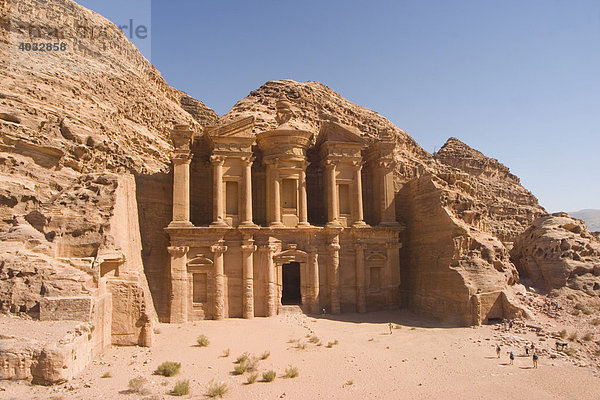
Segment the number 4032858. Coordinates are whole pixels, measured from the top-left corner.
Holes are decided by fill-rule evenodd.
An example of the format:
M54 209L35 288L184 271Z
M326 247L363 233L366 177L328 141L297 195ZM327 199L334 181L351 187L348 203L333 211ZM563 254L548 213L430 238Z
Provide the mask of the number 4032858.
M67 44L62 42L60 43L54 43L50 42L46 43L40 42L42 43L33 42L35 43L29 43L21 42L19 45L19 50L24 51L65 51L67 48Z

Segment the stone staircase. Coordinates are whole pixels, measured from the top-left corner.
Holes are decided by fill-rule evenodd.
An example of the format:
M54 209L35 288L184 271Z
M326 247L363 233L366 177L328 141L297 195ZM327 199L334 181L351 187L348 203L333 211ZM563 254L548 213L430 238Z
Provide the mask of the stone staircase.
M282 315L287 314L300 314L304 313L300 305L283 305L281 306L280 306L278 314Z

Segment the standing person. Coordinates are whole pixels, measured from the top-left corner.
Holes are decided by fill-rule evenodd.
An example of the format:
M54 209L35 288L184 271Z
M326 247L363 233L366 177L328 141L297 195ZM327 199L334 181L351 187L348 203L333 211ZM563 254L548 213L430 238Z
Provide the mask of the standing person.
M496 347L496 350L497 358L500 358L501 348L498 344Z
M529 354L529 346L525 345L525 352L528 357Z
M513 320L509 320L509 329L512 329L513 327Z
M532 357L533 361L533 368L536 369L537 369L538 363L538 357L537 353L534 352Z
M511 351L509 356L510 360L510 365L513 365L514 363L514 353Z

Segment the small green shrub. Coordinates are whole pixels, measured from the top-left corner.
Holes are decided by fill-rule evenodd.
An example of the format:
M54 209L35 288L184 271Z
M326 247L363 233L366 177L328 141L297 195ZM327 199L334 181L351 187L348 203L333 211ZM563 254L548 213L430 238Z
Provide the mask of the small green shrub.
M591 315L592 313L592 311L586 308L582 310L583 314L587 315Z
M578 310L583 310L585 308L583 304L579 303L578 303L573 307Z
M581 310L577 309L576 309L572 311L571 314L571 315L575 316L579 316L581 314Z
M267 350L263 352L260 357L261 360L265 360L270 357L270 352L271 351Z
M302 350L306 349L306 343L302 342L298 342L295 347L296 348L300 350Z
M571 341L575 341L578 339L578 335L577 332L573 332L569 337L568 339Z
M574 298L576 297L572 294L568 294L570 295L567 295L567 299L572 300L576 299Z
M197 338L197 345L200 347L207 347L209 344L210 343L208 338L204 335L199 335Z
M582 339L585 341L591 341L594 337L594 333L590 332L589 332L584 335Z
M130 391L130 392L137 393L144 393L145 391L144 387L147 382L146 378L142 377L143 376L138 376L138 377L130 379L128 383L128 387Z
M285 371L285 376L288 378L293 378L298 377L299 373L297 367L294 367L290 365Z
M227 393L228 389L227 385L223 382L217 383L213 381L210 381L208 389L206 395L211 398L215 398L217 397L221 398Z
M190 390L189 389L189 380L185 379L187 380L181 380L176 383L173 390L173 395L178 396L183 396L189 394Z
M560 337L564 339L565 338L567 337L567 333L566 329L564 329L559 332Z
M230 353L230 349L229 348L225 350L224 350L222 354L222 357L225 358L229 357Z
M591 321L592 325L596 326L600 325L600 318L595 318L595 319Z
M264 382L271 382L275 380L276 376L276 372L273 370L268 370L270 371L263 372L262 377Z
M157 374L162 375L166 377L170 377L175 375L178 373L181 366L181 363L174 362L170 361L166 361L161 364L158 367L156 371Z
M315 344L319 342L320 341L318 337L314 335L310 337L309 342Z
M255 372L255 373L250 374L247 379L247 384L251 384L255 383L258 378L258 373Z
M111 378L112 376L110 372L106 372L100 377L103 378Z

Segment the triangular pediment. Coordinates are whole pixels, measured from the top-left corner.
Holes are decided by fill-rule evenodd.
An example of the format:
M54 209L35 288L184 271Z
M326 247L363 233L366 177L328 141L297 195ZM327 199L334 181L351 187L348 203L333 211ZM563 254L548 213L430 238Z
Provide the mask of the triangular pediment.
M251 116L242 118L220 125L206 127L205 131L208 136L212 138L223 137L250 138L254 137L253 131L255 119L254 116Z
M317 139L317 143L328 142L342 142L363 145L367 142L362 136L360 130L354 127L330 121L325 121L322 125Z

